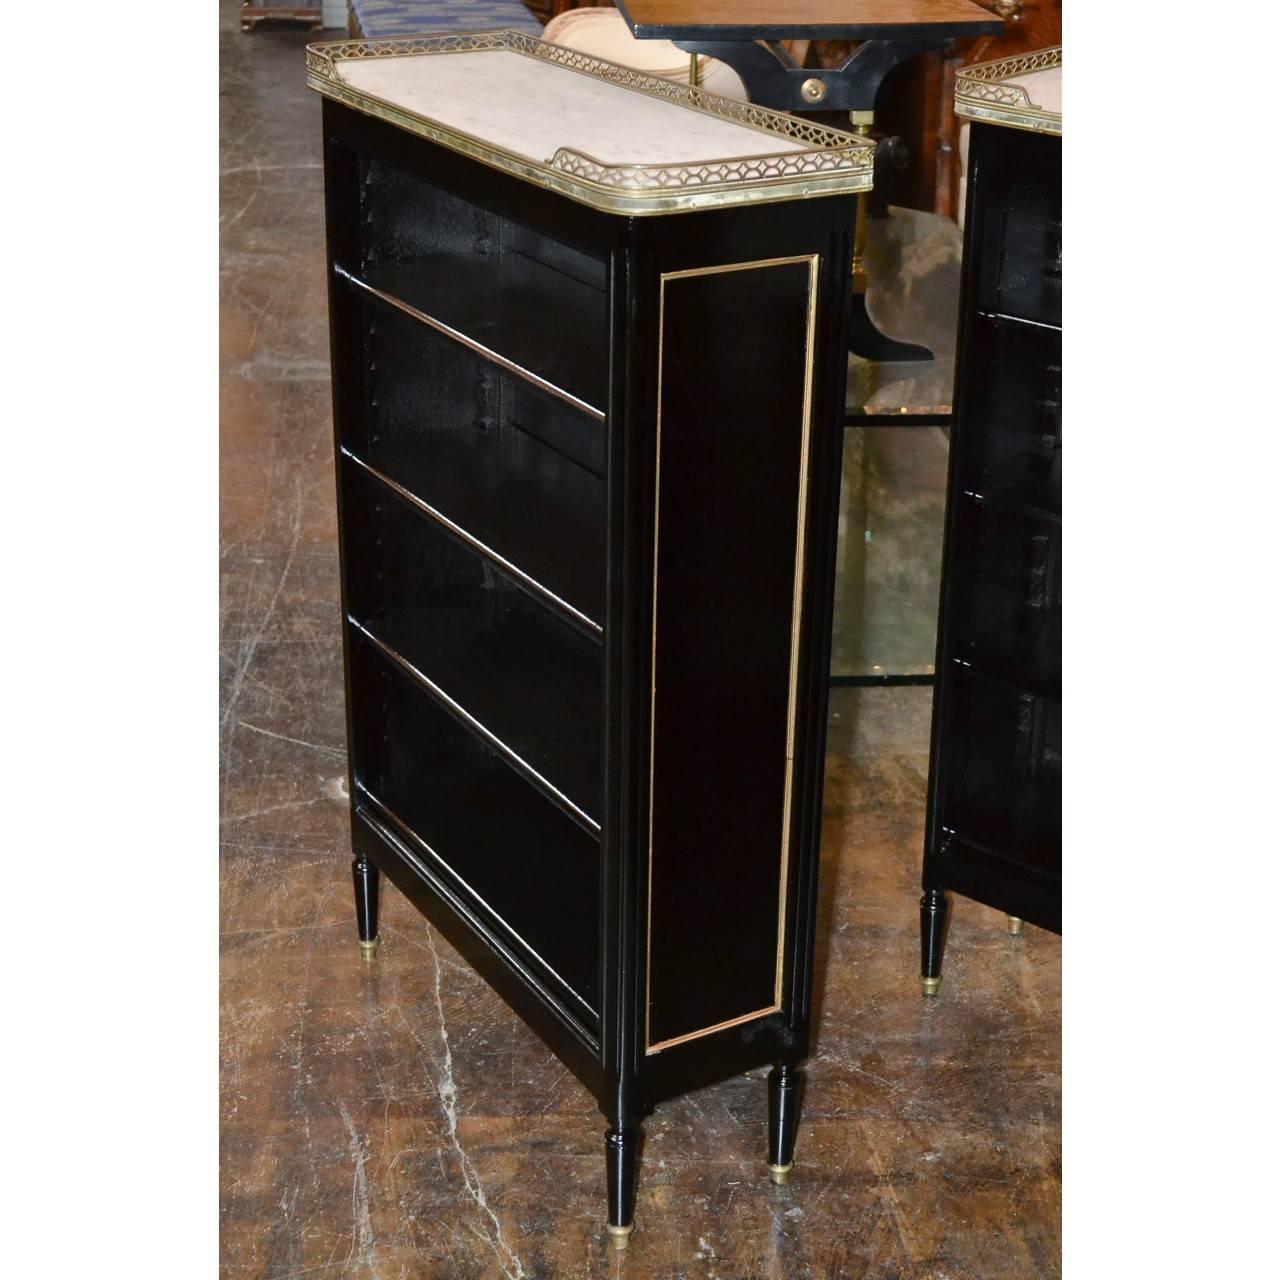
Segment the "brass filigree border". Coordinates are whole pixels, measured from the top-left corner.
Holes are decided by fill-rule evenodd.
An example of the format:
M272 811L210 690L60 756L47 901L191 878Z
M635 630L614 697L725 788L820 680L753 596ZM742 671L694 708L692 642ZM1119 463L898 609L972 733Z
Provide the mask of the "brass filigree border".
M957 74L955 93L955 113L964 118L1059 136L1062 132L1062 113L1037 108L1022 85L1009 82L1022 75L1062 67L1062 47L1055 47L963 68Z
M808 502L808 485L818 299L821 260L818 253L732 263L662 273L660 280L657 409L655 436L653 567L652 604L653 622L650 656L649 796L644 1016L644 1052L646 1056L782 1011L783 1007L787 905L790 865L796 723L798 710L799 667ZM653 828L656 727L656 673L662 409L663 329L667 281L750 270L799 265L808 265L808 294L806 310L805 377L801 424L800 461L791 622L791 644L788 663L788 697L775 968L773 1004L655 1043L651 1041L651 968L653 929Z
M713 94L695 86L652 76L511 30L318 43L306 47L307 84L326 97L601 210L635 215L672 213L707 207L767 202L870 190L874 148L858 137L779 112ZM484 51L515 52L754 129L766 136L802 143L804 150L733 158L686 165L612 165L570 148L562 148L547 162L537 162L404 109L344 82L340 69L343 61L386 57L431 56Z

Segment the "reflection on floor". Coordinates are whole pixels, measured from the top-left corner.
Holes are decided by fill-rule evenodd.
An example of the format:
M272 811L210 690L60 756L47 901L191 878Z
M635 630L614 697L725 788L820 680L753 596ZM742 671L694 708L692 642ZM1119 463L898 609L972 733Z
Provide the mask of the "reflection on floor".
M383 951L370 969L358 959L350 901L319 161L319 101L303 89L302 32L285 29L241 36L234 0L223 0L222 480L222 1276L242 1280L340 1276L366 1280L620 1277L1025 1280L1059 1274L1059 939L1034 929L1012 941L996 912L957 902L942 995L929 1003L918 996L916 912L929 690L838 691L832 698L819 961L820 1016L794 1176L788 1189L771 1187L764 1169L765 1084L757 1073L664 1105L648 1122L635 1236L628 1255L613 1255L603 1237L603 1120L581 1087L395 892L386 894ZM924 457L884 461L892 468L926 466Z

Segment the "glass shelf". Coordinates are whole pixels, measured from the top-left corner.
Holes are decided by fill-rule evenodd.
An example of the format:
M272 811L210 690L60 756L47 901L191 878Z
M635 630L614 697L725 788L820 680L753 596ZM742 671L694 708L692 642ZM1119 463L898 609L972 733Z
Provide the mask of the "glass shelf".
M948 450L947 432L942 428L851 427L845 430L831 670L834 681L858 676L870 681L899 676L931 677L934 669Z
M868 235L868 307L878 327L894 337L928 346L935 359L916 362L875 362L850 356L847 388L831 676L833 684L932 683L934 670L950 416L952 404L962 236L955 223L938 215L893 207L886 218L870 220Z

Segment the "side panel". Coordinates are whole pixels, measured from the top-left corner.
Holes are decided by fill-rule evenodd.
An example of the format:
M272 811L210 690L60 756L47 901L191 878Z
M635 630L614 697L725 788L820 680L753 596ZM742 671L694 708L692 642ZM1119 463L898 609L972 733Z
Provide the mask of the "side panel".
M818 276L818 254L667 272L661 276L654 548L648 897L646 1054L778 1011L782 1008L784 925L791 828L799 616L803 592L804 534Z
M955 424L951 450L922 887L952 889L1039 926L1059 930L1061 921L1061 283L1061 140L977 123L972 127Z
M808 1053L832 589L855 199L837 198L635 221L612 280L617 330L610 405L610 548L606 656L607 707L604 832L602 1045L611 1118L768 1062L796 1062Z

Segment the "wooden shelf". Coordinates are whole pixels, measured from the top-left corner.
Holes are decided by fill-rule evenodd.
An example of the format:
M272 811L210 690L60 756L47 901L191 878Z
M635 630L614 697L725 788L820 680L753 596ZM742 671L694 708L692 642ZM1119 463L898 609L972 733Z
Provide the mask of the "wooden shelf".
M354 287L363 289L546 393L604 423L607 394L607 363L599 349L604 313L604 297L593 289L517 253L485 259L462 255L441 255L422 261L369 268L361 275L339 271Z
M544 401L545 417L524 430L529 397L522 382L353 286L368 354L367 399L360 418L341 433L343 449L359 464L537 592L573 622L598 636L604 614L604 484L585 464L602 428L559 402ZM560 449L546 442L554 423L560 434Z
M492 568L479 554L383 485L349 457L344 457L342 484L348 506L347 551L364 569L348 586L349 619L402 657L482 725L535 777L598 826L600 808L603 659L601 640L570 625L513 577Z

